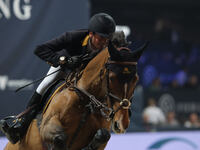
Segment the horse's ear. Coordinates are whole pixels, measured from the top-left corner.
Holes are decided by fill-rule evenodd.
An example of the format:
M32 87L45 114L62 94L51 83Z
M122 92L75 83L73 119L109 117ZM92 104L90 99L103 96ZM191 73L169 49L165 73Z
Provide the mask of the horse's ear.
M124 50L122 46L122 49L120 51L115 48L111 42L109 42L108 49L111 59L111 60L120 61L128 61L137 62L141 56L143 52L147 47L149 43L150 42L145 42L142 46L132 52L127 50L125 47Z
M132 60L137 62L141 56L142 54L149 44L149 41L148 41L146 42L145 42L142 46L135 50L131 53Z

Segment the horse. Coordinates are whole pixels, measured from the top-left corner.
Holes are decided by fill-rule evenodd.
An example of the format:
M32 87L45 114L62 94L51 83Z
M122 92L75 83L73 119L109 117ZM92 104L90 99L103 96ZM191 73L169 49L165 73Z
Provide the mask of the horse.
M124 47L117 49L111 44L95 56L78 75L73 75L77 77L72 78L69 86L63 85L54 95L47 108L42 115L42 119L40 125L38 119L34 119L30 125L25 136L22 140L15 144L8 142L4 150L80 150L103 150L106 146L110 138L111 128L116 134L124 133L128 127L130 122L130 114L129 114L132 98L136 84L139 78L137 72L136 66L139 59L147 45L146 43L141 47L133 52L131 52L129 48Z

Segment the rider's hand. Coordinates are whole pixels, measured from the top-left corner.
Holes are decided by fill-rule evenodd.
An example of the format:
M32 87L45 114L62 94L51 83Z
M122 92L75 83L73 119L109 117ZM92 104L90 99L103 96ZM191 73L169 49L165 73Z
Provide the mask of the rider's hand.
M69 68L76 68L80 66L81 64L81 60L80 56L73 56L67 59L67 63L66 63Z
M61 56L60 59L60 63L61 65L70 69L74 69L80 66L81 64L81 60L80 56L73 56L68 58L64 58L64 56Z

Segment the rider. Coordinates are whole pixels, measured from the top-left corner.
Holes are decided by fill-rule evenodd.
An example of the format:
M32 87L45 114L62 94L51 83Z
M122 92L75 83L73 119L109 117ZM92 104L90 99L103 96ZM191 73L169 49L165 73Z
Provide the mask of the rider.
M17 123L13 126L8 125L5 119L0 120L0 129L6 136L10 141L10 142L14 144L20 140L25 134L32 120L36 115L39 110L40 106L42 102L42 98L49 87L56 81L63 78L63 71L59 69L64 67L63 66L69 70L72 70L79 67L82 63L81 60L80 55L84 55L86 54L90 55L95 53L96 54L107 46L110 39L115 31L115 27L116 25L114 19L109 15L105 13L98 13L91 18L89 22L89 29L85 30L78 30L67 32L60 36L41 45L37 46L34 52L37 56L51 65L50 69L47 74L54 72L55 73L45 78L40 84L36 90L28 103L27 108L32 110L26 113L18 119L17 118ZM57 52L64 51L64 53L59 53Z

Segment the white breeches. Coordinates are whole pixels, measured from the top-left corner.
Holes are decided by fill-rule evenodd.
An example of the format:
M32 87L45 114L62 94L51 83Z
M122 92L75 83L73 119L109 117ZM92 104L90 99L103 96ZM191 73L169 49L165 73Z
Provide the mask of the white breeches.
M55 82L60 79L64 78L64 73L61 71L59 71L45 78L44 79L39 85L37 89L36 90L37 93L43 96L48 88ZM60 69L61 68L59 65L58 67L54 68L56 67L50 67L49 71L48 71L47 75L55 71Z

